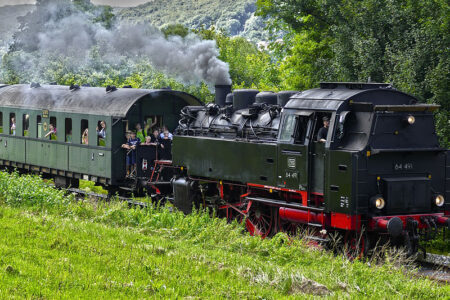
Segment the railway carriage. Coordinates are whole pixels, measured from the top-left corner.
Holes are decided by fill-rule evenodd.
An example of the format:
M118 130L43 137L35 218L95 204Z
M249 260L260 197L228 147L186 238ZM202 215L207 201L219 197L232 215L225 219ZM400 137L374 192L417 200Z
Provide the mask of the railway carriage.
M191 95L169 89L152 90L109 87L105 88L32 84L4 86L0 87L0 165L18 169L22 171L36 172L55 179L55 184L63 187L78 186L79 179L91 180L108 188L115 188L136 183L126 181L125 151L120 146L126 142L124 131L134 129L135 124L156 119L160 126L165 125L172 130L178 125L179 112L185 105L202 105L201 101ZM102 120L106 123L106 135L105 139L98 137L96 129ZM56 132L49 135L50 125L56 128ZM83 141L83 132L88 128L88 136Z

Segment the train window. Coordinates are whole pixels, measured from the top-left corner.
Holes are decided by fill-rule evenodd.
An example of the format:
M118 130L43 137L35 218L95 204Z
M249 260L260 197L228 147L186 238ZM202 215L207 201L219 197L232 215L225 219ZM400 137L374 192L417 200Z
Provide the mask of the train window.
M81 143L85 145L87 145L89 144L88 139L89 136L88 131L88 120L84 119L82 119L81 122Z
M65 142L70 143L72 143L72 119L70 118L66 118L65 121Z
M41 115L38 115L37 117L36 126L37 130L36 133L36 137L38 138L42 138L42 119Z
M10 113L10 134L12 135L16 135L16 120L15 113Z
M3 114L4 113L0 112L0 133L3 133Z
M55 140L57 140L57 132L56 125L57 127L56 121L56 117L50 117L50 123L47 130L48 130L45 135L44 138L47 138L54 141Z
M23 114L23 136L25 137L29 136L29 115L27 114Z
M292 139L294 132L296 120L296 116L294 115L288 115L284 118L280 137L280 142L288 142Z
M297 116L297 123L294 134L294 139L295 137L294 143L297 144L304 144L305 142L308 127L309 117L310 116Z
M338 140L342 139L345 133L344 130L344 126L347 119L348 119L349 111L342 111L339 117L339 121L336 126L336 131L335 135Z
M151 135L154 130L155 129L162 128L163 126L163 116L153 115L151 116L146 116L144 119L144 130L146 130L147 135Z
M97 128L96 126L97 140L97 145L105 147L106 145L106 123L103 119L102 121L98 121Z
M328 136L328 131L331 117L331 114L329 113L317 113L316 115L314 133L313 138L314 136L314 141L318 141L326 136ZM326 130L325 131L321 131L321 136L319 139L319 132L321 128L326 128ZM326 125L325 126L326 120L328 125ZM324 134L322 137L322 132L324 132ZM324 127L327 126L329 126L328 127Z

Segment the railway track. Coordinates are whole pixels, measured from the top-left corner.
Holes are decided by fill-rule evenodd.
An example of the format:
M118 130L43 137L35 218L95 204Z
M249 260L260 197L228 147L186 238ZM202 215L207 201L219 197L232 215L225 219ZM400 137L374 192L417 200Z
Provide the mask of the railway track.
M106 201L110 201L111 197L108 196L108 195L90 192L87 192L83 190L75 188L70 188L66 189L68 193L72 193L76 195L76 197L81 198L89 197L91 199ZM125 197L117 195L112 197L120 201L127 202L130 208L133 207L147 208L147 207L152 204L148 203L134 200L135 199Z
M435 281L446 284L450 284L450 256L441 255L433 254L427 254L425 258L420 258L416 261L419 267L418 270L418 275L429 278Z

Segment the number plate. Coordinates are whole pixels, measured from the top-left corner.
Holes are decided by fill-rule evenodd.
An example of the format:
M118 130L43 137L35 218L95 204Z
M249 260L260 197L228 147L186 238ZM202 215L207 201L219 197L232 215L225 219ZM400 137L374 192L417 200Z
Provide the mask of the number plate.
M413 163L394 163L393 167L394 171L408 171L413 170Z

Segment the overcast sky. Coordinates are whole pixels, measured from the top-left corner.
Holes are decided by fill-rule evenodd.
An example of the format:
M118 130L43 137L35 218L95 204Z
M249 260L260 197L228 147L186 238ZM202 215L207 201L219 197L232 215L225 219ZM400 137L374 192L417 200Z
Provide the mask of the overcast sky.
M113 6L125 6L123 7L135 6L148 2L152 1L150 0L91 0L92 3L97 4L105 4ZM27 4L34 4L36 0L0 0L0 6L8 5Z

